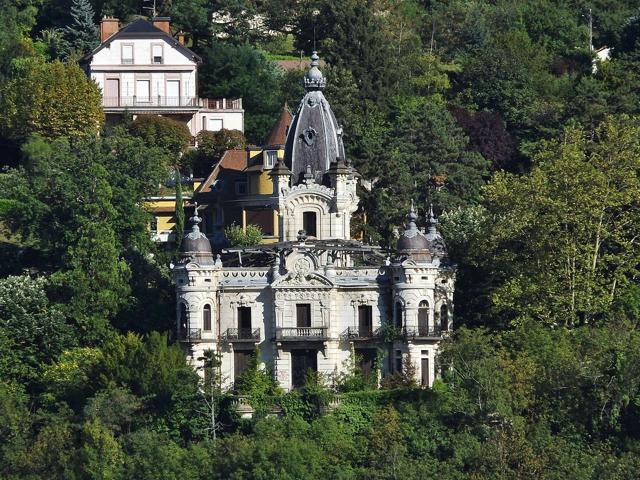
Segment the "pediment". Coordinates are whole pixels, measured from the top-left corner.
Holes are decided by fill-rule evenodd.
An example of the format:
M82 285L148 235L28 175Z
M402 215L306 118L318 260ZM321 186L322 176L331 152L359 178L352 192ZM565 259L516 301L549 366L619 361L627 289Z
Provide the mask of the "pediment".
M293 288L334 288L334 283L325 276L315 272L302 273L300 272L289 272L289 273L279 278L272 283L272 288L280 289Z

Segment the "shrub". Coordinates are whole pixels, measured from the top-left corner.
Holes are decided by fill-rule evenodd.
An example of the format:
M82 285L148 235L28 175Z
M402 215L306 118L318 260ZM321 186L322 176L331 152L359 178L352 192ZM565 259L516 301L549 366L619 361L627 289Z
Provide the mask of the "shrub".
M131 124L130 130L133 135L143 138L148 144L165 149L177 156L183 153L189 146L191 139L191 134L187 126L183 123L169 118L150 115L140 115Z

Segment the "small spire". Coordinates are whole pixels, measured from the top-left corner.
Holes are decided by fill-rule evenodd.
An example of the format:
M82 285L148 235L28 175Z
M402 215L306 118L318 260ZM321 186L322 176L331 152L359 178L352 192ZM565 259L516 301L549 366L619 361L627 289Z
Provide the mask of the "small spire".
M407 226L407 230L417 230L416 221L418 217L415 211L415 208L413 199L411 199L411 206L410 211L406 216L408 224Z
M202 222L202 218L198 215L198 203L194 201L194 211L193 215L190 219L190 221L192 225L192 232L200 232L199 227L198 225Z
M436 234L438 221L434 214L433 210L433 206L434 205L430 204L428 213L427 218L428 232L434 234Z
M326 79L318 68L319 64L319 57L317 51L313 51L311 58L310 68L305 75L303 82L305 87L308 91L317 90L321 90L325 88L326 84Z

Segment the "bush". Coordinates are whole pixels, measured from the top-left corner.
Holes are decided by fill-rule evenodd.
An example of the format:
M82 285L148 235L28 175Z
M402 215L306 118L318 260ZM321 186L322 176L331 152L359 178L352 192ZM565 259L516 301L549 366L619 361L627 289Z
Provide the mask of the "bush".
M233 224L225 228L225 235L230 246L235 247L246 247L259 244L261 243L263 237L263 233L259 226L248 224L244 230L240 225Z
M133 135L143 138L148 144L165 149L177 156L183 153L189 146L191 139L191 133L186 125L178 121L164 117L149 115L140 115L131 124L130 130Z

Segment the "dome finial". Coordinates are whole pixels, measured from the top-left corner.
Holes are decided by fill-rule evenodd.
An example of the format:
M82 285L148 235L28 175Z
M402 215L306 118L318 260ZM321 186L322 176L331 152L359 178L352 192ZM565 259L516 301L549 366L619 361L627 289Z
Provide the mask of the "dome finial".
M411 199L411 205L410 212L406 215L408 225L407 226L407 230L417 230L416 221L418 217L415 211L415 208L413 199Z
M202 219L198 214L198 203L194 201L194 211L193 215L190 219L190 221L192 225L192 232L200 232L199 225L202 221Z
M436 233L436 232L438 221L434 214L433 210L433 206L434 205L430 204L429 209L427 216L427 221L428 229L429 233Z
M304 77L303 82L305 87L308 91L317 90L321 90L325 88L326 84L326 79L318 68L319 64L319 57L316 50L314 50L311 56L311 60L310 67Z

